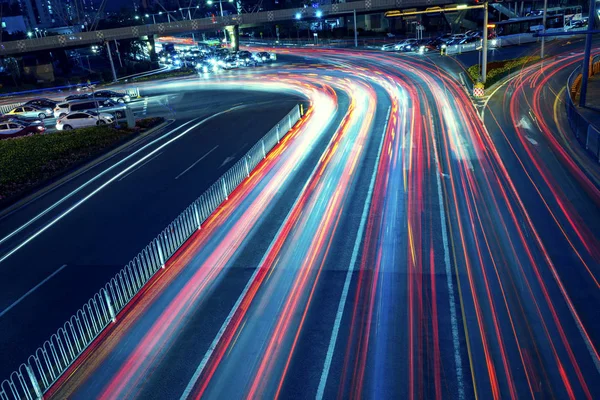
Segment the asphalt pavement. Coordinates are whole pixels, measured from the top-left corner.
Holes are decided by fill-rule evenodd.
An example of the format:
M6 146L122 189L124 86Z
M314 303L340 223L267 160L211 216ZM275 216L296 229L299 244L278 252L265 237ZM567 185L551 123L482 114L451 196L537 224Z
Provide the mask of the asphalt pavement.
M454 74L457 69L445 68L430 58L330 49L291 49L278 56L289 63L272 70L250 70L208 82L185 79L163 84L163 90L178 90L183 97L200 87L243 88L299 94L310 106L304 119L152 280L140 295L45 395L51 398L374 398L500 398L507 397L594 398L600 397L597 312L600 257L598 206L600 195L575 148L559 146L567 140L564 121L557 113L562 76L580 55L564 48L541 67L527 69L487 98L483 116Z
M51 191L24 204L0 217L0 233L2 250L0 254L0 324L11 327L0 334L1 376L8 376L118 271L142 249L184 209L215 181L298 103L299 98L289 95L243 91L212 91L177 93L161 90L159 86L146 92L138 112L150 115L163 115L171 120L166 127L136 142L103 162L65 182ZM151 158L143 159L148 153L160 148Z

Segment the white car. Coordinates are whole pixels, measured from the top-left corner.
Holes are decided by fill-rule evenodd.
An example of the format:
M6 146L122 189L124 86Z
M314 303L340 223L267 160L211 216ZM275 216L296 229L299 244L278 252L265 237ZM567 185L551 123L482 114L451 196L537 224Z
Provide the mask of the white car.
M57 120L56 127L57 130L67 130L100 125L110 124L114 122L114 118L111 114L101 113L99 114L89 111L83 112L73 112Z
M19 116L24 118L43 119L53 116L52 109L46 108L40 108L32 106L19 106L9 111L6 115L13 116Z
M388 44L382 45L381 50L384 51L391 51L395 50L396 43L393 44Z

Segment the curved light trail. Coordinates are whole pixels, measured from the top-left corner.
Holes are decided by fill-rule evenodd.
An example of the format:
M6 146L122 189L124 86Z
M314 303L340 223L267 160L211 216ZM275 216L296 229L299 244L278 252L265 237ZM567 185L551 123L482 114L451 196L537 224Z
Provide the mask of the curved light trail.
M598 211L590 218L583 213L599 200L597 187L559 142L560 129L542 121L548 103L543 89L554 71L574 60L566 58L524 72L506 87L508 94L486 114L487 130L461 85L428 61L373 52L297 49L288 52L304 61L282 67L280 71L254 71L221 79L180 81L159 85L165 90L195 90L214 87L297 92L311 101L306 116L179 252L51 390L50 397L63 398L322 398L600 398L597 319L599 258ZM581 199L571 202L565 180L556 180L557 173L577 175ZM541 125L534 133L532 123L522 122L523 109L531 109ZM545 147L531 147L533 133Z

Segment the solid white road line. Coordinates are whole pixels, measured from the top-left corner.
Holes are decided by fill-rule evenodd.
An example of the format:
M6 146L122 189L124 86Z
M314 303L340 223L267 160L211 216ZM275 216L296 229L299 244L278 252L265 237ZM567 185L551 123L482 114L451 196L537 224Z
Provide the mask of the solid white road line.
M41 234L75 209L110 184L164 148L173 142L177 140L206 122L218 116L229 112L238 107L234 107L215 114L196 123L181 133L161 145L132 164L114 176L87 195L53 219L10 251L0 258L0 263L2 262ZM106 170L101 174L113 168L114 166Z
M125 162L150 146L189 124L195 121L191 120L155 139L142 147L123 159L101 172L81 185L77 188L60 199L40 213L0 240L0 244L1 244L15 235L48 213L68 199L104 175Z
M0 313L0 318L13 308L19 303L41 286L65 268L67 264L63 265L58 269L35 286L8 307L1 312Z
M335 136L333 134L319 160L311 172L306 182L287 215L260 262L231 310L194 373L179 400L187 399L190 395L197 381L198 380L230 323L233 317L239 308L243 300L250 288L260 270L260 266L264 263L271 251L282 231L286 225L291 215L301 199L315 175L325 156L326 152L330 149ZM322 128L327 129L327 126Z
M174 178L177 179L183 175L191 169L206 157L219 147L217 144L216 146L206 153L191 165L178 175Z
M351 257L350 264L346 276L336 315L328 348L317 392L316 399L321 400L323 397L329 373L343 315L350 285L363 238L364 230L370 209L374 187L376 180L378 168L390 115L391 105L388 110L383 133L379 147L375 164L362 214L360 223Z
M446 218L442 193L440 162L437 150L437 143L434 135L432 135L434 154L434 158L436 166L436 180L438 191L438 201L440 216L442 236L444 251L444 258L446 278L447 287L449 300L451 327L454 351L454 355L458 388L458 396L459 400L464 400L465 398L463 371L460 353L459 333L457 316L450 260L450 256L447 233Z
M144 166L150 162L155 159L163 153L161 152L160 152L144 162L140 164L135 168L130 171L126 174L121 177L118 181L121 181L130 175Z

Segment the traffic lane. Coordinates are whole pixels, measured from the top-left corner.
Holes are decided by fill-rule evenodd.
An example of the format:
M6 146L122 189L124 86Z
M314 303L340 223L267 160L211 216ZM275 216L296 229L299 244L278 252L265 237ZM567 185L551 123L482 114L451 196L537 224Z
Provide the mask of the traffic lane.
M549 251L574 257L569 244L556 239L561 233L548 215L543 215L545 206L534 188L525 184L528 180L520 165L511 153L510 145L518 143L518 138L506 143L505 148L498 139L502 133L488 126L489 135L477 131L472 140L477 146L474 154L464 153L461 158L471 160L465 165L449 165L453 179L452 202L456 204L452 211L457 222L453 225L453 236L458 246L469 250L458 259L458 263L465 266L466 277L460 277L467 319L468 335L471 339L470 355L477 367L473 369L478 392L487 396L495 393L528 391L535 393L562 397L570 390L579 395L585 395L590 388L594 367L584 339L570 311L569 299L564 296L553 272L560 261L548 256ZM550 349L554 352L555 358L546 358L541 355ZM485 359L494 360L490 367L482 364ZM583 384L577 377L582 370ZM491 358L490 351L497 355Z
M363 168L367 149L382 136L381 128L376 132L372 131L374 118L384 124L388 107L383 107L376 113L376 95L371 88L357 85L352 90L352 110L338 130L332 149L307 185L305 190L282 227L282 233L272 240L278 244L267 253L259 268L270 271L266 277L256 279L248 292L248 306L235 312L244 318L237 330L232 325L224 332L224 337L236 337L229 345L223 340L214 351L197 383L200 392L192 392L194 396L237 398L245 396L254 397L272 397L287 374L286 361L296 356L294 335L304 332L303 315L313 307L311 300L325 271L333 268L344 271L351 252L336 246L355 235L352 231L341 231L341 225L349 218L355 222L347 227L359 225L354 210L348 210L348 201L365 194L353 190ZM313 361L324 359L325 350L314 346ZM320 287L319 291L336 289L338 297L344 281L335 283L330 287ZM323 322L330 325L335 319L335 309L329 309L334 312L324 316ZM227 385L234 377L237 385ZM316 382L311 380L310 385L316 389ZM227 355L224 359L220 356L224 351Z
M9 215L5 214L1 217L0 237L4 239L8 235L22 227L49 207L54 205L75 190L103 171L127 157L132 156L125 162L133 163L155 148L161 145L176 133L180 133L192 118L204 119L210 116L226 110L239 103L239 99L251 103L260 102L263 107L263 102L285 97L281 97L267 93L257 92L253 95L247 96L234 91L208 91L205 96L197 100L201 95L190 93L185 93L178 95L178 102L172 102L173 106L180 107L186 111L185 115L179 115L181 122L177 121L170 125L170 130L163 135L161 131L137 141L132 145L61 186L11 211ZM30 224L19 236L12 239L14 243L22 243L22 237L26 237L28 233L37 231L38 227L42 226L76 202L78 198L73 198L60 204L62 206L37 219L35 224ZM105 182L107 177L89 185L83 190L78 193L83 197ZM1 240L4 248L10 248L5 240ZM192 104L192 106L185 106L183 102ZM118 165L124 169L128 164ZM224 101L219 97L225 97ZM181 130L175 130L181 126ZM156 139L156 143L150 143ZM195 102L200 103L195 106Z
M12 322L12 328L2 333L2 353L7 361L3 366L8 374L30 354L121 268L226 170L229 164L243 155L239 149L252 144L266 133L267 127L275 125L291 108L291 104L281 101L279 106L269 105L260 112L246 108L210 120L212 132L219 131L218 125L240 118L259 117L254 124L248 124L244 137L234 134L206 135L203 126L187 135L174 147L169 146L156 158L147 163L122 180L112 183L47 231L43 237L33 241L23 251L19 251L4 262L2 282L12 282L13 286L23 287L21 291L13 291L12 300L21 295L64 264L68 266L0 318ZM184 175L185 179L174 179L186 168L198 160L198 145L208 140L210 149L220 140L218 148L199 164ZM25 275L19 265L35 266ZM53 304L53 309L42 312L44 304ZM83 279L89 269L93 279ZM64 288L73 288L70 294L65 293ZM28 330L28 326L37 326L35 331ZM115 209L128 211L115 213Z
M526 174L527 178L514 182L520 192L532 194L522 198L536 225L540 226L540 237L556 267L559 279L588 331L593 343L600 340L594 309L589 305L598 302L598 258L600 230L600 216L597 211L598 198L581 183L585 176L559 154L550 142L552 135L557 135L557 127L550 118L542 120L541 117L553 115L556 97L553 91L546 89L536 95L528 80L527 76L524 80L525 86L511 92L511 118L493 111L485 115L492 136L506 163L512 173ZM572 67L567 67L552 80L565 83L563 79L570 71ZM506 96L500 93L489 111L499 110L499 98ZM553 66L552 71L559 70L562 66ZM518 120L517 125L510 121ZM588 180L587 185L594 186Z
M89 358L69 376L54 395L59 398L66 396L96 397L109 384L118 390L105 392L117 396L133 396L148 385L155 385L151 395L171 389L171 385L161 384L163 375L176 383L173 387L180 392L170 397L181 396L182 377L172 371L185 366L189 375L194 373L193 361L200 361L246 283L240 278L250 269L254 271L270 241L265 239L265 232L279 231L281 219L285 216L312 168L321 158L333 132L339 124L348 105L340 96L338 106L332 107L333 102L321 103L311 111L311 117L305 119L292 135L288 135L282 142L237 190L230 195L229 199L188 243L180 255L172 258L164 275L147 288L153 293L146 293L131 311L120 316L114 331L101 343L103 350L91 353ZM183 358L165 363L163 357L169 358L173 351ZM211 305L215 302L226 305L221 315ZM204 343L202 338L206 329L211 334ZM139 351L148 352L148 356L138 357ZM170 331L163 334L154 332L165 328ZM203 325L191 324L187 321L202 321ZM128 360L132 360L137 366L133 368ZM237 289L227 289L233 283ZM165 323L164 318L176 320ZM156 342L150 346L148 340Z

